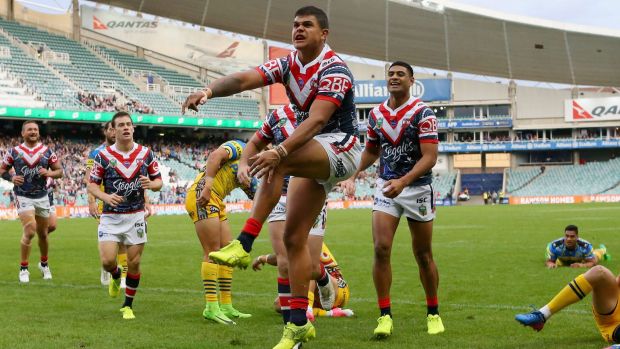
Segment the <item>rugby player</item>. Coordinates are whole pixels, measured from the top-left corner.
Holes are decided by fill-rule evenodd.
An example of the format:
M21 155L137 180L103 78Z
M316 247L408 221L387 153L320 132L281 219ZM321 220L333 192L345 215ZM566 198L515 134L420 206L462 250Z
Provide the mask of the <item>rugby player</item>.
M579 268L584 267L589 268L595 266L603 260L609 260L610 256L607 252L605 245L601 244L598 249L594 249L591 243L583 239L579 238L579 234L578 227L574 225L568 225L564 230L564 237L554 240L547 245L546 256L546 267L551 269L560 266L569 266L572 268Z
M103 268L111 274L112 278L109 284L109 296L116 297L120 294L121 269L117 263L118 248L121 243L127 246L128 268L125 293L125 300L120 310L124 319L134 319L133 302L140 280L140 260L147 238L147 225L145 221L145 205L144 190L159 191L163 184L159 170L159 166L151 150L134 142L133 138L134 128L131 116L125 112L117 112L110 121L116 135L115 144L102 149L95 157L93 167L90 173L90 182L87 187L89 192L104 203L98 229L99 249ZM99 186L103 183L104 187L103 192Z
M328 19L324 11L313 6L306 6L297 10L293 22L292 39L295 50L285 57L269 61L255 69L226 76L214 81L203 90L189 95L183 105L183 113L187 109L196 110L210 98L221 97L277 83L284 84L290 100L300 112L296 116L300 123L294 134L281 144L257 156L251 166L251 173L259 178L264 177L253 206L251 216L246 222L238 238L219 251L210 253L210 258L218 263L245 268L251 263L249 252L265 221L279 200L285 175L293 175L289 184L284 239L289 262L289 277L292 293L290 322L285 326L281 340L274 348L291 348L300 342L305 342L316 336L315 329L306 317L308 287L311 276L311 260L307 246L307 236L316 218L324 206L326 195L335 184L351 176L358 164L361 148L358 139L357 119L353 97L353 77L345 63L326 43L329 31Z
M248 162L270 144L277 146L292 135L297 125L295 106L291 104L280 107L269 114L261 127L250 140L240 160L238 176L240 182L248 183L250 179ZM286 216L286 205L288 185L290 178L286 176L279 201L268 217L270 237L278 271L278 290L281 313L285 325L290 321L290 300L291 296L290 282L288 276L288 260L283 239ZM308 244L312 265L313 278L318 286L320 298L327 310L331 310L336 297L336 288L329 280L329 274L320 262L321 253L326 222L326 206L324 206L309 233ZM310 320L314 320L312 308L313 302L309 299L314 296L314 281L311 281L311 289L308 293L309 301L307 316Z
M444 332L444 327L438 311L437 291L439 278L437 268L433 259L431 243L435 210L432 182L432 169L436 162L438 151L438 138L436 117L431 109L419 99L411 96L410 89L414 82L413 69L408 63L397 61L391 64L387 74L387 83L390 96L386 101L373 109L369 115L367 136L368 140L362 155L362 159L356 174L343 184L349 193L354 192L356 176L380 159L379 179L377 180L373 206L372 223L374 250L373 278L377 295L380 314L378 325L374 331L375 337L386 337L392 335L393 327L390 294L392 278L390 257L394 238L401 216L406 216L412 240L413 253L418 266L420 279L426 295L427 313L427 331L430 335Z
M234 324L233 318L248 318L252 315L243 313L232 307L232 267L215 264L209 257L209 253L218 250L230 242L231 238L231 232L226 212L226 207L223 200L234 188L242 188L248 196L253 199L258 180L252 178L242 185L237 179L237 173L239 166L239 160L246 145L241 141L227 141L209 154L206 165L195 179L193 184L188 191L185 205L188 213L194 224L195 230L204 252L201 270L206 304L203 314L204 318L223 324ZM217 290L219 285L219 303Z
M56 154L48 147L40 143L39 127L37 122L29 120L23 123L21 132L24 142L10 149L6 154L0 167L0 177L14 184L15 204L23 229L22 237L20 242L21 250L21 260L19 276L20 283L29 283L30 279L29 266L29 257L31 250L31 244L36 232L40 253L40 260L38 267L45 281L53 278L48 262L49 243L48 236L48 231L50 211L50 204L47 187L47 178L62 178L63 170ZM9 173L10 168L14 168L15 176Z

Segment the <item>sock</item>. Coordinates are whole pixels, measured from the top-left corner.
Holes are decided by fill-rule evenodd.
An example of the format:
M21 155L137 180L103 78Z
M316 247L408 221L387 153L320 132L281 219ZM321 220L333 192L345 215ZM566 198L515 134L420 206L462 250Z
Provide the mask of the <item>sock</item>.
M46 256L41 256L40 259L40 263L42 267L47 267L48 265L48 257Z
M140 279L140 274L133 274L127 273L126 283L125 296L125 301L123 307L127 306L131 308L135 294L136 294Z
M278 295L281 312L284 324L285 324L290 320L290 316L291 308L290 309L291 293L289 279L282 278L278 278Z
M29 263L27 262L29 261L22 261L20 264L20 270L28 270Z
M251 217L247 219L245 224L240 234L237 239L239 240L243 248L246 252L250 252L254 241L259 234L262 228L262 223L255 219Z
M309 291L308 294L308 309L310 309L311 310L314 304L315 296L315 295L314 291Z
M121 276L121 268L117 266L114 272L111 273L112 278L116 280L120 278Z
M437 296L433 296L435 297L428 297L426 298L427 310L427 315L439 315L438 308L438 301Z
M297 326L304 326L307 322L306 312L308 305L308 297L292 297L290 303L291 305L290 322Z
M321 266L321 274L319 278L316 281L319 286L323 287L329 284L329 275L326 271L324 266Z
M378 299L378 303L380 310L380 316L383 316L388 315L392 318L391 309L391 304L390 297L385 297L387 298Z
M232 303L232 292L231 294L233 268L226 266L222 265L218 265L218 284L219 288L220 304L222 305L226 304L231 305Z
M566 307L581 300L592 291L592 287L588 281L585 278L584 274L580 274L566 286L544 307L540 311L545 315L545 319L547 319L554 314Z
M121 277L126 279L127 275L128 266L127 261L127 253L122 253L124 254L119 254L117 258L119 266L122 268L122 272Z
M208 303L218 302L217 291L217 284L218 265L214 263L206 262L202 262L201 269L201 274L204 288L205 300Z

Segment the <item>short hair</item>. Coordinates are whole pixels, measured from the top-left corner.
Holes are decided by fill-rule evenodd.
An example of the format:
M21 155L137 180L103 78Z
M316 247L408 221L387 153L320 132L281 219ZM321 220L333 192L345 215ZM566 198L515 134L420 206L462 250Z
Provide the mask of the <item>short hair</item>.
M327 15L323 10L317 7L313 6L305 6L298 9L295 13L295 17L300 16L307 16L311 15L315 17L321 29L329 29L329 23Z
M34 120L27 120L23 122L22 127L22 131L24 130L26 125L29 124L36 124L38 128L39 125L37 124L39 123Z
M130 114L124 111L121 111L114 114L110 122L113 128L114 126L115 128L115 120L121 117L129 117L133 125L133 121Z
M395 66L400 66L406 68L406 69L412 77L413 75L413 69L411 65L403 61L396 61L392 63L389 68L390 69Z
M102 125L102 127L103 131L107 131L107 130L111 125L111 121L106 121L108 122L104 122Z
M571 225L573 224L566 226L565 231L564 229L565 233L567 231L572 231L576 233L577 234L579 234L578 229L579 228L575 225Z

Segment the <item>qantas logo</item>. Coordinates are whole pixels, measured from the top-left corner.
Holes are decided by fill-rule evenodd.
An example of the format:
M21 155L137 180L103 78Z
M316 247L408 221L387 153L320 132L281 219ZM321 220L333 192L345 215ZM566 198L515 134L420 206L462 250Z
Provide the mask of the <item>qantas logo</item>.
M234 57L235 50L236 50L240 42L236 41L223 51L216 55L217 58L225 58Z
M575 101L573 101L573 119L591 119L593 118L591 114L583 108Z
M118 21L112 20L105 23L100 20L95 16L93 14L93 29L98 30L105 30L119 28L125 28L129 29L133 28L140 29L153 29L157 28L159 23L156 21L145 21L141 20L127 21L122 20Z

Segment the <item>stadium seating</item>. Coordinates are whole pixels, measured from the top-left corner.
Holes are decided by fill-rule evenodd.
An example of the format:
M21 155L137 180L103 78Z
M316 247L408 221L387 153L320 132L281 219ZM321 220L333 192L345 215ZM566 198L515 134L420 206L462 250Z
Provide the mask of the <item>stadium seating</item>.
M608 193L617 193L618 175L609 175L620 173L620 159L614 159L604 162L592 162L581 165L547 166L545 172L529 184L511 194L517 196L556 195L574 195Z
M447 197L450 192L454 193L454 187L456 180L457 172L449 172L445 173L434 173L433 182L433 186L435 193L439 195L438 199L443 199Z
M507 187L506 189L509 194L516 190L522 187L532 180L541 173L540 167L529 167L526 168L509 169L508 174L507 183Z
M74 98L77 91L64 81L60 79L42 64L30 56L19 47L15 46L4 36L0 34L0 46L8 47L10 50L10 57L0 57L0 65L16 79L20 80L26 88L35 93L45 102L47 106L62 109L71 109L75 110L86 109ZM0 19L0 27L4 28L4 23L14 23L4 21ZM39 106L35 103L32 107Z

